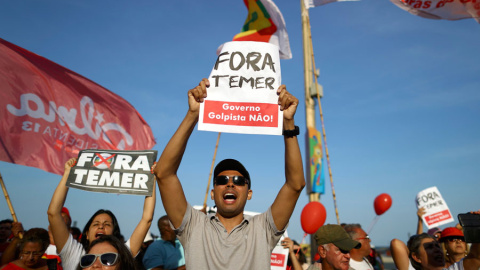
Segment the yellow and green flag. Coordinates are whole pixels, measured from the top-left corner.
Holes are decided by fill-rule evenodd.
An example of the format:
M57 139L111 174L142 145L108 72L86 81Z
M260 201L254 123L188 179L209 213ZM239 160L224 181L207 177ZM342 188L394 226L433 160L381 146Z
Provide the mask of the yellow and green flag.
M234 36L233 41L251 41L268 42L277 45L280 51L280 58L285 59L291 59L292 57L286 25L283 16L277 6L270 0L243 0L248 10L248 15L241 32Z

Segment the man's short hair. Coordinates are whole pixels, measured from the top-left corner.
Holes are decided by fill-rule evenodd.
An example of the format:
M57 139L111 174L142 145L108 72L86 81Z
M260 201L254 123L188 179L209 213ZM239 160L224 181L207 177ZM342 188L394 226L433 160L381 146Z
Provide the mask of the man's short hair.
M248 180L248 188L251 189L251 181L250 176L248 172L244 166L238 161L234 159L225 159L223 160L217 164L214 170L213 179L215 179L221 172L229 170L238 171L244 177Z
M12 224L13 222L13 220L9 219L3 219L5 220L1 220L0 223L1 224L6 224L4 223Z
M165 216L162 216L158 219L157 224L157 225L160 231L161 226L162 228L162 223L167 222L168 224L169 220L167 215L163 215Z
M357 236L357 230L355 229L362 229L360 224L346 224L344 227L345 231L349 234L352 239L355 239Z
M357 249L361 247L361 243L352 239L340 225L332 224L328 224L323 226L318 229L314 236L318 246L331 243L338 247L340 249L344 251L349 251L355 248Z

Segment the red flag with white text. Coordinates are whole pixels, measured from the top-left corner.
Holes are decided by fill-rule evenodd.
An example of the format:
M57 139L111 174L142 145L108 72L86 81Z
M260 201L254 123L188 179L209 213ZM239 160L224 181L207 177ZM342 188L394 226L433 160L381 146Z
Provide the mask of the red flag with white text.
M4 40L0 38L0 113L2 120L0 127L0 160L17 164L35 167L57 174L63 174L64 163L70 158L77 156L80 150L87 149L142 150L153 148L155 142L151 129L145 121L132 105L119 96L86 78L47 59Z
M436 19L455 20L473 18L480 23L480 2L476 0L391 0L392 3L414 15L430 19Z

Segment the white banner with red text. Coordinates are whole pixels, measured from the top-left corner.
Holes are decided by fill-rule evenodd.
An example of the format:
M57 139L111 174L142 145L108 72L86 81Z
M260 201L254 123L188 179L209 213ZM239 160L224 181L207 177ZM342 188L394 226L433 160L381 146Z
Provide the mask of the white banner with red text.
M442 196L435 186L423 190L417 194L416 199L417 209L424 207L426 213L421 217L429 229L431 228L440 226L454 221L454 220L448 207Z
M279 110L277 90L281 83L280 57L277 46L263 42L236 41L225 43L209 76L210 86L207 90L207 98L201 103L198 130L222 132L254 134L282 135L283 113Z

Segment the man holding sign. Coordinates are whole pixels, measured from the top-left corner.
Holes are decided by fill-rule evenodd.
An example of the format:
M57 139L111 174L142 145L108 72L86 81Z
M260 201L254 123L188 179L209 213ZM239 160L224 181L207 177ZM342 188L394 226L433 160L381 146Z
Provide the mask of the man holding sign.
M298 103L298 99L291 95L283 84L277 88L278 106L283 113L283 122L285 153L285 172L286 180L273 203L266 212L250 218L243 216L246 201L252 198L251 180L248 172L240 162L230 159L220 162L215 169L214 178L214 185L210 195L217 207L217 213L212 216L208 216L194 209L187 201L177 174L188 140L199 119L200 105L207 97L207 89L211 84L210 80L204 79L197 86L188 92L189 109L184 119L164 150L154 170L165 210L185 250L186 268L205 269L270 269L270 254L286 228L299 196L305 184L301 155L297 139L298 129L294 123L294 116Z

